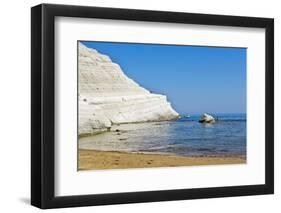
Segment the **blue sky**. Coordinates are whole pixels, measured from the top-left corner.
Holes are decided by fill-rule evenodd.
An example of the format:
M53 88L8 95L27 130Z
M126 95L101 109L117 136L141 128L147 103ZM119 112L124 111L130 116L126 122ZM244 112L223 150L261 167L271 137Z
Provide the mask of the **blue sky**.
M127 76L131 78L150 91L156 93L165 94L175 110L181 114L202 113L206 112L213 113L246 113L246 48L232 48L192 46L165 45L100 42L81 42L87 46L97 50L101 53L110 56L113 62L118 63Z

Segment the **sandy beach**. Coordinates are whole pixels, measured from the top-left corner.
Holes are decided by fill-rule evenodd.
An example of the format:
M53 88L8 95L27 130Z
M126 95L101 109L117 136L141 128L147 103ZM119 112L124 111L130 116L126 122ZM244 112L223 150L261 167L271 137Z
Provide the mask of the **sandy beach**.
M168 155L156 154L130 153L122 152L102 151L79 149L79 157L78 170L91 170L114 169L137 168L162 167L190 166L201 165L208 165L231 164L237 164L246 163L246 161L243 157L239 156L221 157L185 157Z

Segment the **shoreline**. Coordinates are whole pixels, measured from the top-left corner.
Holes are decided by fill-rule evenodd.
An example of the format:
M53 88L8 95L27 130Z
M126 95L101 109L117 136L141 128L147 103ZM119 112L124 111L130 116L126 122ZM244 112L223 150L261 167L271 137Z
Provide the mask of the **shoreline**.
M109 132L116 132L116 129L118 129L124 125L144 124L151 123L156 123L157 126L157 122L158 123L162 124L161 123L169 121L175 121L181 118L180 114L177 118L170 119L156 120L141 121L131 122L113 123L110 127L106 128L104 128L96 129L96 132L88 133L86 133L78 134L78 139L82 138L87 137L98 135Z
M169 167L189 166L210 165L238 164L245 164L246 160L244 156L239 155L225 156L191 156L189 157L173 155L153 153L135 153L115 151L103 151L83 149L79 149L78 156L79 154L78 165L78 171L93 170L118 169L141 168Z

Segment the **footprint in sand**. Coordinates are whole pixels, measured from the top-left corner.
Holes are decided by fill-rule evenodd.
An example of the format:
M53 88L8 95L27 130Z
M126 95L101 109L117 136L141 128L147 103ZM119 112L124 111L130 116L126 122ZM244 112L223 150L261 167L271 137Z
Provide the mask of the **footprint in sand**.
M149 160L148 162L147 160L147 164L152 164L153 160Z

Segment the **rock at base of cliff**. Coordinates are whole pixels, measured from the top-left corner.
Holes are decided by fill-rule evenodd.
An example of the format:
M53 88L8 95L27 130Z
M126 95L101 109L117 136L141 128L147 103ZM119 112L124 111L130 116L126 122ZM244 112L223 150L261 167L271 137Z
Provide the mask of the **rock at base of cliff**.
M206 113L204 113L200 118L199 122L202 123L215 123L215 118L212 116Z

